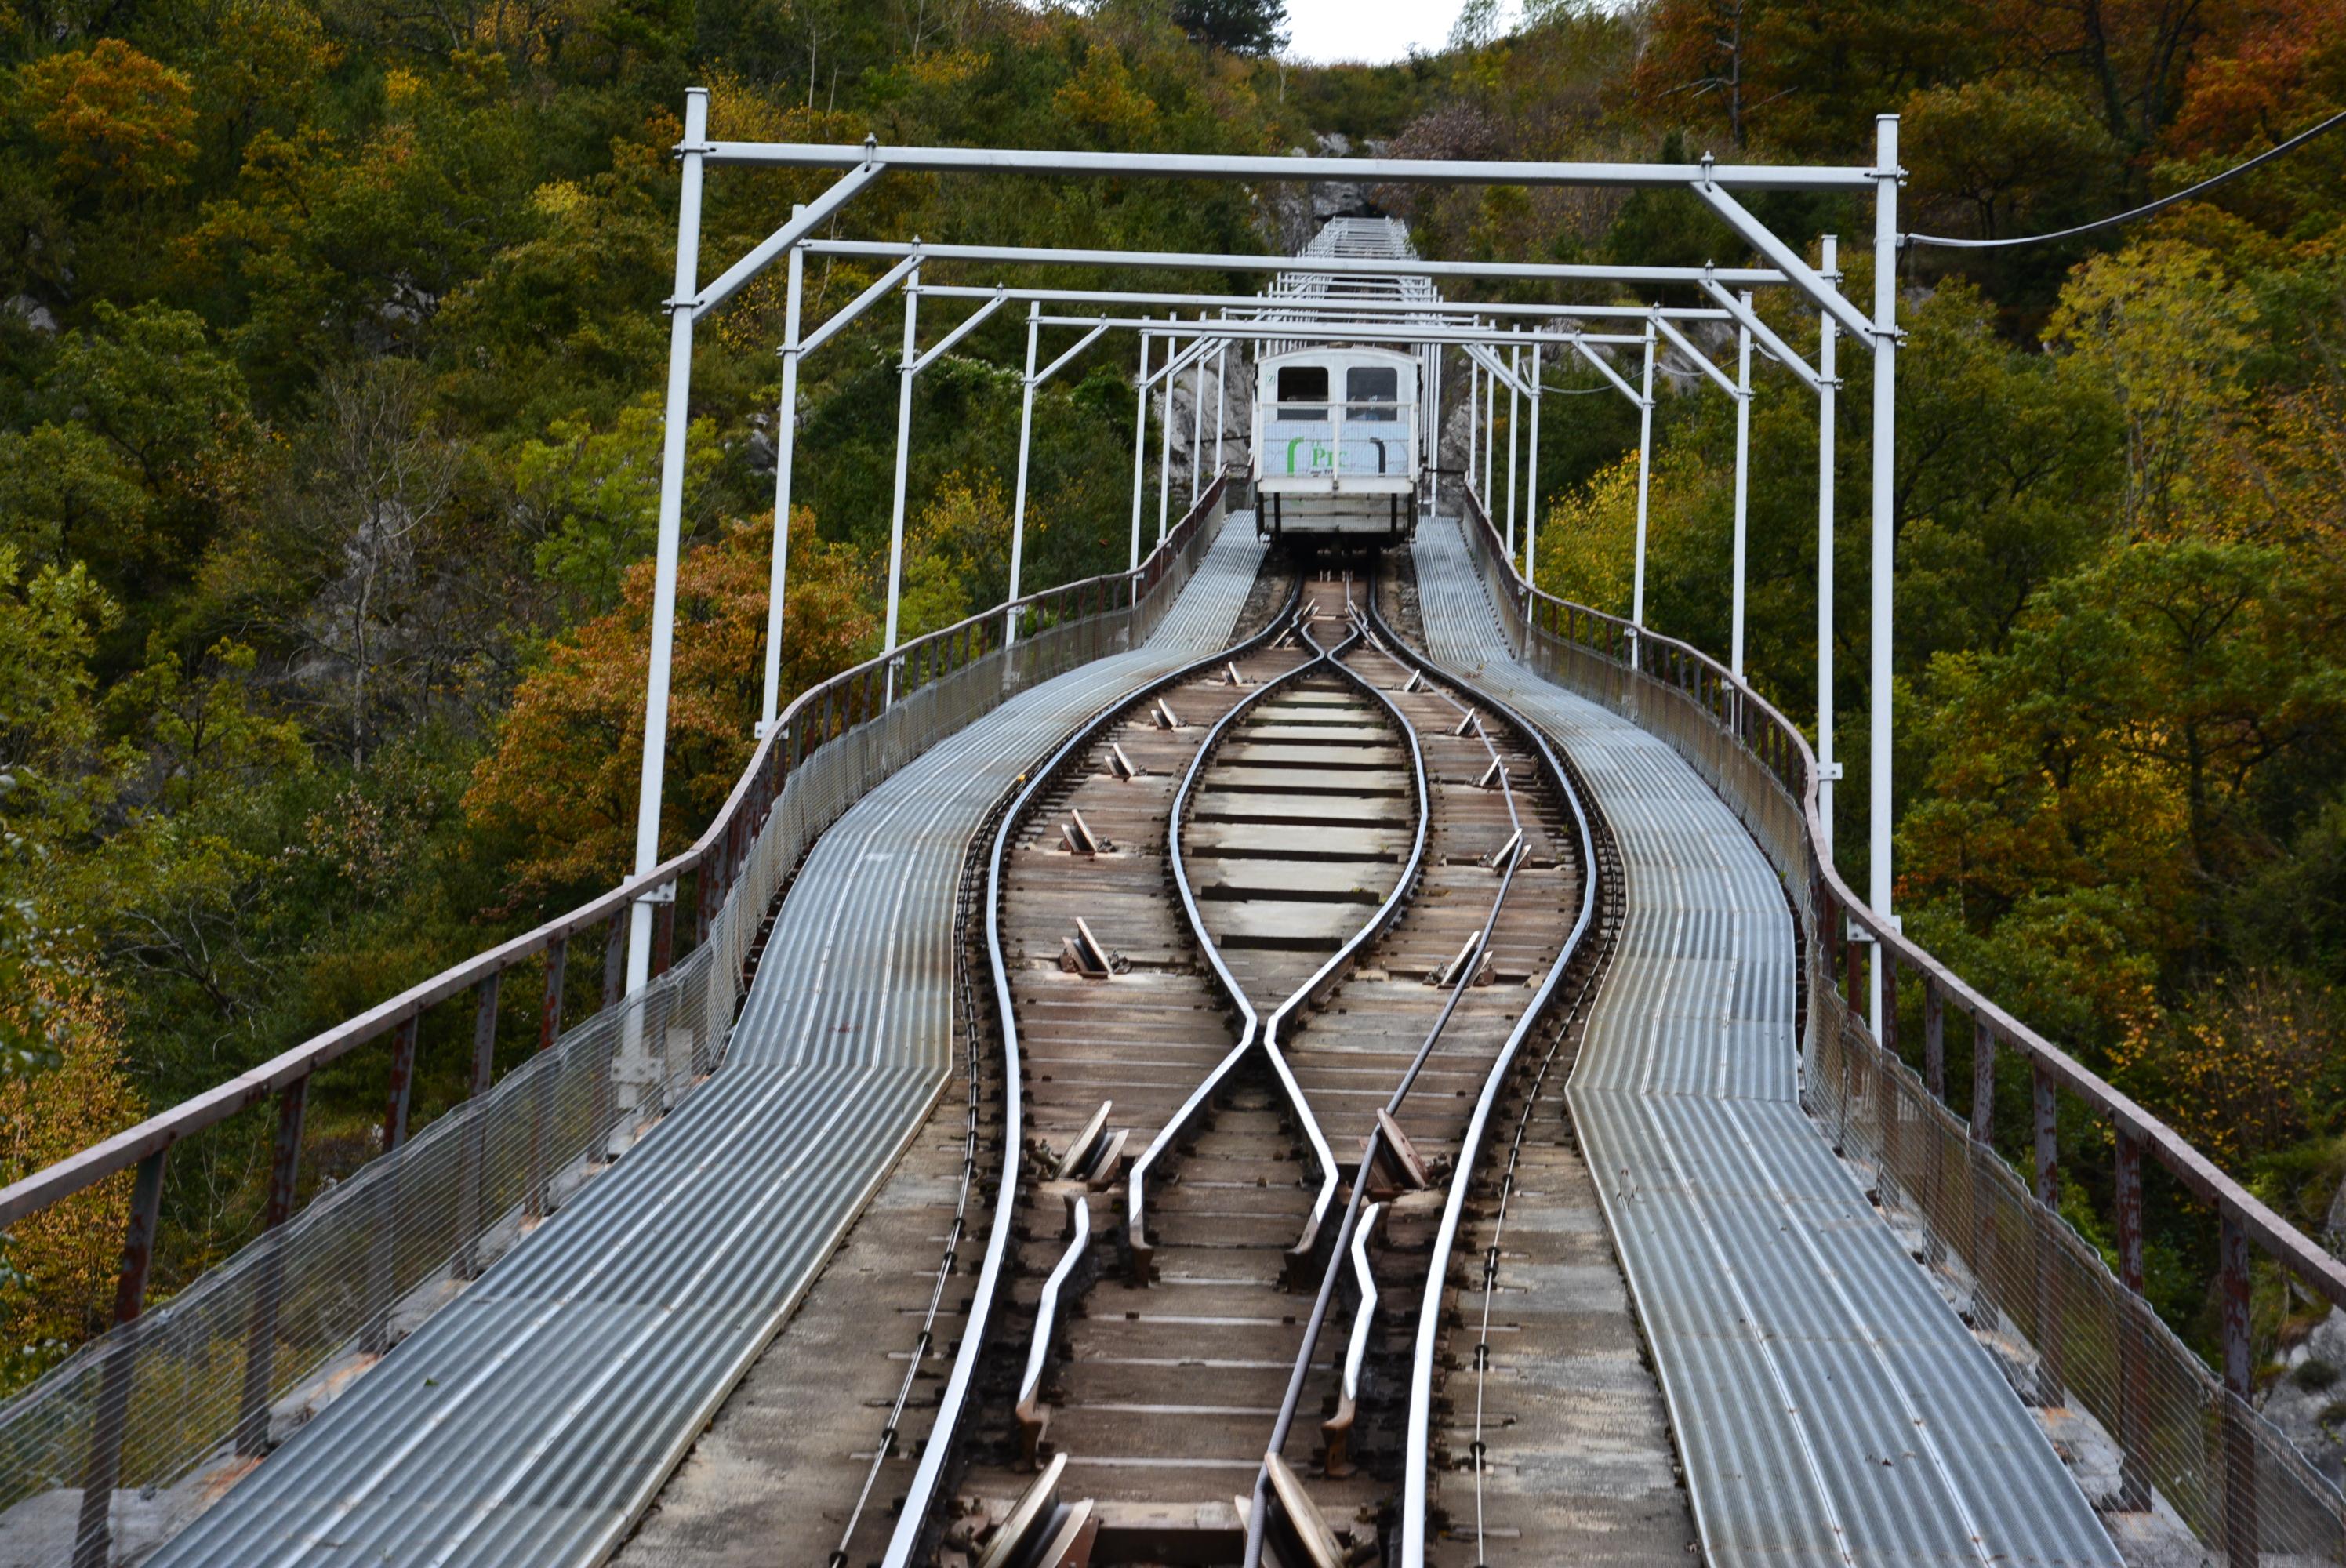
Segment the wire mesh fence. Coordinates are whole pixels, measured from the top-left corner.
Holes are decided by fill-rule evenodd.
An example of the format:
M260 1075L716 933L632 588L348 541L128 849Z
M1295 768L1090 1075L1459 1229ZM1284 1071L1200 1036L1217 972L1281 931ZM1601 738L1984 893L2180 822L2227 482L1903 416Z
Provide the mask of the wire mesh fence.
M2127 1511L2169 1510L2211 1556L2233 1563L2346 1563L2346 1495L2117 1278L2107 1260L1872 1032L1837 988L1831 956L1842 935L1802 792L1811 763L1798 735L1697 652L1581 607L1529 593L1477 511L1465 528L1475 563L1511 641L1539 673L1665 739L1739 817L1780 875L1801 930L1802 1097L1845 1156L1870 1172L1883 1208L1921 1233L1926 1263L1943 1272L1967 1316L2024 1400L2084 1411L2103 1429L2120 1455L2116 1495L2097 1501ZM2043 1064L2055 1054L1999 1023L1994 1033ZM2246 1281L2246 1231L2233 1224L2234 1270ZM1905 968L1924 955L1908 946L1896 959Z
M0 1409L0 1548L24 1568L105 1568L186 1524L262 1454L552 1212L720 1065L765 912L816 837L858 800L925 750L1027 687L1142 641L1162 619L1211 540L1211 529L1188 525L1142 574L1056 605L1009 649L972 637L944 657L899 666L892 703L856 672L834 684L866 688L799 709L808 732L786 742L797 762L740 850L690 953L643 989L566 1030L529 1060L340 1182L178 1293L91 1341ZM122 1516L144 1504L147 1512L128 1530Z
M1804 1092L1810 1110L1850 1159L1870 1173L1881 1205L1922 1231L1930 1264L1943 1271L2020 1396L2033 1404L2083 1409L2108 1433L2124 1456L2116 1506L2137 1512L2164 1503L2211 1550L2253 1539L2258 1556L2309 1563L2346 1563L2346 1512L2338 1491L2279 1430L2238 1395L2113 1272L2102 1253L2031 1191L2020 1174L1934 1095L1910 1066L1881 1047L1825 975L1811 972L1812 1021L1804 1047Z

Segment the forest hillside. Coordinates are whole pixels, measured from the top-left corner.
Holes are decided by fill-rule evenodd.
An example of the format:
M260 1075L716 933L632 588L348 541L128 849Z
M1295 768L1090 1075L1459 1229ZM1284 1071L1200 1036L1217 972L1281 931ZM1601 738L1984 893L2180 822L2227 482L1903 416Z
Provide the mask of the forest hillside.
M2346 107L2346 0L1546 0L1519 18L1467 0L1447 50L1389 66L1309 66L1278 58L1277 6L1238 0L0 0L0 1176L15 1176L240 1070L618 876L633 815L683 89L707 85L718 137L1283 154L1336 137L1414 157L1869 160L1876 113L1902 115L1908 228L1961 238L2039 235L2175 190ZM1909 250L1899 406L1898 889L1909 932L2162 1115L2304 1226L2324 1228L2346 1164L2346 136L2137 225L2007 251ZM748 756L770 544L780 284L766 280L699 337L667 833L685 843ZM785 685L793 692L877 649L900 324L880 311L811 364L803 384ZM1224 184L890 179L849 209L842 233L1208 250L1284 249L1298 193ZM906 614L914 633L1003 596L1023 333L1000 320L923 377ZM1434 255L1729 264L1742 248L1686 194L1463 188L1372 193ZM1812 402L1778 372L1755 404L1750 668L1787 712L1814 721L1815 436ZM1030 588L1122 565L1132 346L1043 392L1030 517ZM1657 417L1652 624L1712 648L1726 645L1733 414L1688 382ZM1624 610L1636 421L1618 398L1551 397L1543 427L1543 585ZM120 1192L19 1229L0 1287L0 1383L19 1383L103 1319ZM173 1156L157 1295L250 1237L261 1212L264 1127L239 1127ZM1836 708L1852 736L1867 698L1863 431L1842 423ZM2157 1191L2152 1293L2187 1334L2208 1335L2208 1227ZM710 182L703 256L739 255L818 178L729 171ZM367 1157L380 1085L355 1065L312 1094L312 1184ZM1761 204L1781 233L1836 232L1862 298L1870 208L1785 195ZM2066 1203L2082 1231L2106 1239L2106 1133L2080 1120ZM420 1116L460 1093L467 1050L454 1022L423 1040ZM1862 748L1843 746L1842 869L1864 885ZM849 299L871 272L821 262L808 274L812 311ZM2022 1157L2025 1083L2002 1085L2006 1147ZM501 1054L527 1051L531 998L513 996ZM2259 1301L2267 1339L2295 1330L2277 1283ZM1768 304L1796 345L1817 331L1788 297ZM1843 409L1864 407L1865 368L1844 354Z

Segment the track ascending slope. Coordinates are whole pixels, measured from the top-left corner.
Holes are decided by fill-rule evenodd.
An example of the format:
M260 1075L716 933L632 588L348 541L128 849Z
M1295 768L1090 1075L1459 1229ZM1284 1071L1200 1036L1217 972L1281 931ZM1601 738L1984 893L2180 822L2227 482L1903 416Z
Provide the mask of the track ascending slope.
M776 922L723 1067L714 1079L152 1559L155 1568L325 1563L560 1564L594 1561L617 1539L783 1318L929 1106L949 1069L954 892L967 835L1015 774L1117 696L1226 643L1262 559L1250 515L1235 513L1150 641L1037 685L932 748L863 798L817 841Z
M1592 1012L1570 1095L1588 1165L1598 1181L1668 1399L1706 1555L1714 1563L2112 1564L2117 1552L2034 1419L1813 1129L1798 1103L1793 922L1773 871L1725 805L1664 740L1540 677L1512 657L1454 522L1421 524L1413 551L1429 651L1550 729L1574 755L1617 833L1627 880L1627 918L1611 972Z

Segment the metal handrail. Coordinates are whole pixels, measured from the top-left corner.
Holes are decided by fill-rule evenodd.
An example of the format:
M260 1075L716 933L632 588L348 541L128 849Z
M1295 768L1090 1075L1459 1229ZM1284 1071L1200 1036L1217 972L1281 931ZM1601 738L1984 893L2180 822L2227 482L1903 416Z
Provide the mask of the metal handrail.
M2119 1134L2156 1157L2195 1196L2212 1205L2277 1263L2334 1305L2346 1306L2346 1265L2270 1208L2150 1112L1981 993L1869 906L1840 876L1819 811L1815 756L1800 729L1740 677L1694 646L1537 589L1516 574L1489 519L1470 489L1468 539L1484 557L1485 579L1506 585L1507 596L1493 595L1519 649L1534 630L1624 667L1668 687L1708 713L1768 769L1800 809L1816 898L1817 937L1829 946L1837 944L1830 915L1837 911L1894 966L1915 972L1943 1003L1967 1013L1992 1042L2014 1050L2112 1122ZM1641 650L1626 659L1619 649Z
M995 650L987 635L1010 612L1093 606L1093 614L1137 605L1161 581L1191 534L1219 503L1228 481L1219 476L1140 567L1061 585L972 616L841 672L800 694L759 741L748 765L705 831L686 850L520 935L450 967L284 1053L0 1189L0 1229L160 1153L184 1138L261 1103L362 1045L397 1031L439 1003L493 983L505 971L622 913L639 900L676 887L688 872L729 877L791 770L833 737L833 719L877 717L876 687L889 671L923 667L924 686ZM898 679L898 701L918 687ZM821 734L809 727L819 717Z

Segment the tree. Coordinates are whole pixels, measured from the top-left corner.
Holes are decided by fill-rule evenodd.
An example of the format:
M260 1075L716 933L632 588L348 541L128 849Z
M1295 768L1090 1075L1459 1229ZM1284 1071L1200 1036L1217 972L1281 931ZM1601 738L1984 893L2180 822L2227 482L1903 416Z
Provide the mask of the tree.
M627 571L619 606L551 645L544 663L523 680L496 738L495 750L476 767L463 809L478 830L509 839L512 890L525 899L608 881L624 873L632 857L640 764L653 566L645 561ZM665 854L682 847L728 794L749 756L760 690L772 527L763 522L729 526L718 539L688 551L679 565L661 839ZM852 551L820 541L809 512L794 513L784 650L785 696L853 661L877 630L860 599L860 573Z
M2001 77L1928 88L1911 96L1902 110L1902 153L1912 171L1918 201L1966 209L1978 236L1994 237L2044 227L2043 209L2060 210L2118 165L2117 150L2105 128L2070 97L2048 87Z
M11 987L0 1003L0 1028L23 1029L36 1015L50 1019L60 1045L56 1065L42 1074L0 1080L0 1182L14 1182L136 1123L145 1112L123 1069L123 1044L111 1011L86 977L51 976L28 992ZM132 1175L126 1171L14 1224L7 1232L0 1284L0 1390L12 1390L32 1380L83 1339L107 1326Z
M2218 526L2222 486L2210 483L2210 456L2230 437L2246 406L2245 362L2258 315L2255 300L2226 278L2211 255L2179 241L2157 239L2088 261L2075 271L2045 331L2047 344L2069 352L2072 372L2097 379L2115 392L2126 420L2127 481L2119 511L2125 527L2135 532L2164 532L2185 526Z
M434 636L425 610L430 565L426 549L456 478L457 449L434 428L423 405L423 372L405 360L378 360L336 375L323 391L324 420L317 438L311 473L297 504L325 577L307 618L308 638L348 672L346 734L352 765L363 769L373 735L379 684L385 667L413 662Z
M179 183L182 170L199 150L190 137L196 118L188 78L117 39L102 39L90 49L50 56L26 68L19 87L35 130L56 149L60 166L69 176L89 183L109 196L133 200L164 191Z
M1194 41L1235 54L1260 56L1272 55L1287 46L1289 36L1284 28L1288 18L1285 0L1174 0L1173 19Z

